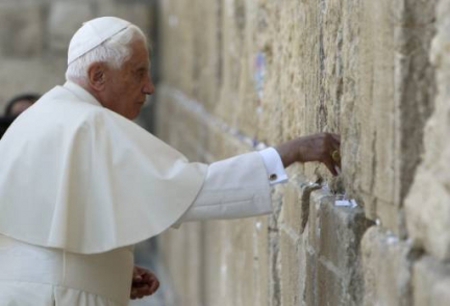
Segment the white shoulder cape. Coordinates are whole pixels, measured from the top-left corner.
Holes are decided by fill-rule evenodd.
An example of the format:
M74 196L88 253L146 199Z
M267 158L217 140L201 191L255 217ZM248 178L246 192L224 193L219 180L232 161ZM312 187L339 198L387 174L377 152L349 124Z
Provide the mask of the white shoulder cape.
M103 107L90 95L75 84L68 83L63 87L57 86L18 118L0 141L0 233L27 243L85 254L98 253L133 244L158 234L174 224L193 202L202 186L207 170L206 164L188 163L184 156L129 120Z

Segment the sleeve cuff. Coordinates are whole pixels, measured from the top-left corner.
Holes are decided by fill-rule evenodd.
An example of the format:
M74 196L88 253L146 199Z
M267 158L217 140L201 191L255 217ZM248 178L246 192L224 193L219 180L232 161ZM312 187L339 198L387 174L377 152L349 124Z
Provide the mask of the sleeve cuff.
M268 175L269 182L271 186L278 184L288 182L288 177L283 166L281 158L278 153L274 148L271 147L257 152L262 156Z

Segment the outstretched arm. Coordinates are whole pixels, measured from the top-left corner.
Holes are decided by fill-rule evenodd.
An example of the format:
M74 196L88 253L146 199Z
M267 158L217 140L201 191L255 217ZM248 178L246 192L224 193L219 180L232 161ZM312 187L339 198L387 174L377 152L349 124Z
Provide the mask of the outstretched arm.
M340 139L339 135L330 133L320 133L294 139L286 142L274 148L278 151L285 168L296 162L300 162L302 163L314 161L323 163L333 175L337 175L337 168L341 168L340 159Z

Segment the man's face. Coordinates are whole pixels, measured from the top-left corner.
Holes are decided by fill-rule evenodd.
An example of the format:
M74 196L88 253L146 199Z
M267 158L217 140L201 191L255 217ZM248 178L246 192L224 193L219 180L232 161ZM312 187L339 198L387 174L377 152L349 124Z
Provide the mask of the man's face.
M139 114L142 107L146 100L146 95L152 95L155 89L149 71L150 66L148 50L145 44L142 40L137 40L131 44L131 58L125 61L121 69L117 70L109 69L106 75L104 97L104 101L106 101L106 107L120 114L129 119L135 119Z
M20 100L15 102L12 107L10 112L12 117L15 117L19 115L32 105L33 105L33 102L29 100L27 100L23 99L25 100Z

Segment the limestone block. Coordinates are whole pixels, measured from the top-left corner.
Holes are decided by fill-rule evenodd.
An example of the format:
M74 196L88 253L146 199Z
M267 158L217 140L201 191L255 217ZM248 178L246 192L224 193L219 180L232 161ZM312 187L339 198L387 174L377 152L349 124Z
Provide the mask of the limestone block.
M360 91L359 101L355 106L360 124L360 137L359 162L361 179L360 184L366 206L366 215L370 218L376 218L376 209L369 206L377 204L371 197L375 197L376 201L383 201L382 205L393 205L395 198L395 177L394 173L395 151L395 99L394 95L395 73L395 41L394 33L396 20L394 12L397 1L384 1L376 2L363 2L361 16L364 21L361 26L361 38L359 60L359 81L357 85Z
M173 280L173 284L177 298L177 305L192 306L201 304L200 300L203 281L202 276L202 264L201 260L202 240L202 223L190 223L188 224L183 224L179 230L170 230L164 234L161 240L162 244L162 250L164 262L168 268L171 280Z
M361 238L365 232L373 223L366 219L361 208L357 208L335 207L333 198L324 200L324 204L321 208L318 226L320 230L320 240L318 248L319 255L331 263L340 271L349 271L354 268L358 268L357 266L360 258L359 249Z
M414 306L441 306L448 305L450 298L450 265L440 262L434 258L428 256L421 259L416 263L414 264L413 277L414 299Z
M448 101L448 87L450 66L448 51L450 44L448 23L449 19L450 5L449 1L440 1L438 11L437 34L433 41L433 46L431 52L431 57L436 70L437 90L438 94L435 103L435 110L427 124L424 139L425 151L422 162L418 169L412 186L405 202L406 218L408 231L415 244L419 247L425 248L427 252L442 260L448 260L450 256L450 236L449 232L450 226L450 207L449 202L450 194L449 190L450 178L448 168L448 162L450 155L450 147L447 141L450 125L448 119L450 108Z
M281 305L290 305L295 306L304 304L303 298L306 293L305 291L306 271L306 252L304 240L292 237L288 232L281 230L280 237L280 281L281 301Z
M401 137L398 145L399 151L407 153L401 155L397 166L400 174L399 195L400 199L404 199L411 186L416 169L421 160L423 152L423 140L424 126L434 108L436 85L434 68L430 62L430 56L431 42L435 34L436 5L438 1L410 0L404 2L404 6L401 10L400 26L397 30L396 37L398 41L398 49L396 54L398 67L397 76L401 81L401 85L397 90L400 112L399 119L401 123Z
M359 183L366 214L370 219L381 218L382 225L401 237L406 237L402 207L403 200L410 187L413 175L420 158L424 125L432 109L430 102L434 95L434 85L433 70L427 58L433 31L435 1L410 0L412 1L395 1L365 2L362 6L362 21L359 66L360 81L356 84L360 89L360 102L356 106L360 130L360 142L357 162L361 167Z
M319 305L323 305L320 298L323 298L329 302L333 299L339 301L339 305L357 305L361 304L362 298L362 285L361 256L359 251L361 239L367 228L373 224L364 217L364 213L361 208L356 208L336 207L334 203L335 198L327 195L322 191L318 190L313 192L311 196L310 220L309 233L309 247L313 249L312 255L316 254L317 292L317 297ZM340 293L334 297L331 293L333 290ZM330 288L325 288L328 284ZM325 293L326 289L330 291ZM333 277L329 276L334 273ZM330 280L324 281L329 278Z
M67 52L70 40L76 31L81 27L83 22L88 21L94 17L93 10L90 3L82 2L56 2L51 5L47 25L47 29L49 37L49 46L52 52L63 54Z
M345 300L344 292L346 291L344 287L345 284L340 277L334 270L329 268L325 263L319 262L317 269L318 269L317 276L317 305L355 305L359 305Z
M264 219L257 218L243 220L229 221L216 221L208 222L205 239L205 252L204 265L206 269L205 284L205 305L246 305L255 306L264 304L267 299L267 292L263 287L268 281L268 269L267 244L263 241L267 241L267 226Z
M161 16L159 25L162 30L159 34L161 38L160 53L164 54L161 65L162 76L162 80L182 91L188 96L193 97L193 69L194 65L192 64L194 56L194 37L196 34L193 30L193 10L190 2L179 2L165 1L161 7L160 12Z
M55 86L64 84L64 74L66 66L65 59L60 59L56 58L48 59L33 58L29 59L9 59L1 59L2 63L0 66L0 81L2 85L2 90L0 93L0 109L3 109L6 101L19 94L30 92L34 92L39 94L43 94Z
M149 3L133 1L129 1L122 3L115 0L97 0L96 11L96 15L101 16L113 16L127 20L131 22L136 25L142 29L144 33L149 34L151 30L151 26L154 24L150 17L150 11L151 7Z
M308 221L310 205L310 198L311 192L321 187L315 184L312 184L300 175L292 174L290 177L289 182L283 186L283 195L284 195L282 208L280 216L279 223L291 230L297 235L303 234Z
M3 3L3 1L0 5L0 48L2 55L10 57L36 57L42 55L44 44L44 5L37 3L23 4Z
M412 294L411 289L413 257L410 244L400 240L395 236L383 232L380 227L375 226L368 229L363 238L361 246L363 272L364 274L364 305L412 305Z
M199 0L192 1L197 9L193 12L195 21L193 25L195 33L202 33L199 35L194 35L194 44L193 69L193 73L192 77L194 81L194 85L193 94L194 98L204 105L209 112L214 113L219 101L219 94L221 75L221 57L222 53L221 44L221 36L218 34L221 32L220 15L220 1L204 1Z
M306 274L305 295L304 300L306 305L317 305L318 297L317 283L318 273L318 258L316 254L313 249L307 247L306 260Z
M347 193L353 198L358 198L359 202L362 202L360 193L361 179L360 170L362 166L360 160L360 150L361 150L360 137L361 129L358 123L360 119L360 115L356 110L361 101L360 94L360 86L356 83L360 82L359 72L360 62L360 44L361 40L360 29L364 20L361 18L363 2L358 0L345 0L343 4L342 19L342 34L343 38L342 53L343 76L342 83L342 98L340 108L340 132L342 141L341 146L342 158L341 162L343 170L342 175ZM370 205L365 204L365 210Z

